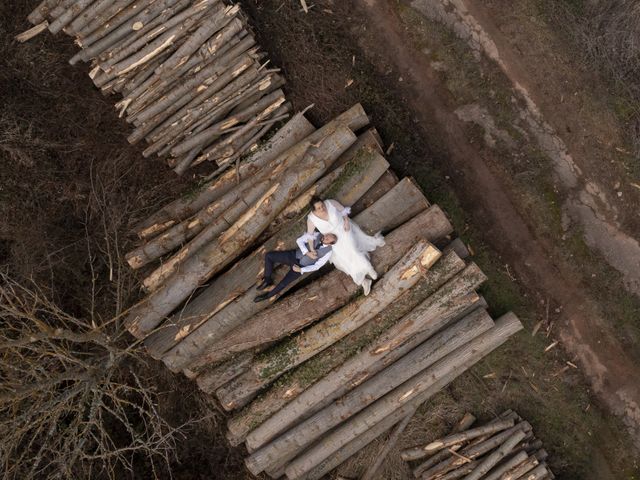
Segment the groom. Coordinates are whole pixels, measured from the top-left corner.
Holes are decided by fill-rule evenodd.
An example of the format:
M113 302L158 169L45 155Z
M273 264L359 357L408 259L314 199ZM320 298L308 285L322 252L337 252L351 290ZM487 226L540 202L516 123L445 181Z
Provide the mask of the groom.
M282 280L271 290L255 297L254 302L260 302L266 300L276 295L302 274L318 270L330 259L332 252L332 246L336 243L337 239L336 235L330 233L323 235L317 232L311 234L307 233L295 240L299 248L285 251L271 251L266 253L265 257L264 280L257 288L258 291L263 291L273 285L272 276L273 268L275 264L282 264L291 266L291 268ZM304 243L312 241L316 252L310 252Z

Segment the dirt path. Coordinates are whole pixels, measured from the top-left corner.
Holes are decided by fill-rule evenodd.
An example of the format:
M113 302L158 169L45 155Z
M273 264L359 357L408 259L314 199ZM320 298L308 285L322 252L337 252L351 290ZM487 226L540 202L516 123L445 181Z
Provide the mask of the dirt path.
M485 230L487 239L508 264L513 266L520 281L530 289L537 290L554 299L562 306L562 327L561 338L566 349L578 357L597 394L612 411L621 416L634 435L640 448L640 389L636 381L640 376L640 369L627 354L612 333L606 321L598 312L598 307L584 292L569 265L562 261L552 260L553 245L546 239L535 235L525 216L519 212L502 174L489 166L497 164L489 152L480 152L466 141L463 122L454 114L445 102L446 93L428 59L412 46L393 7L380 0L357 0L360 12L367 25L366 34L360 36L361 48L370 55L377 65L392 65L403 79L411 107L418 121L437 130L448 151L450 162L449 172L463 201L464 206L474 218L474 222Z

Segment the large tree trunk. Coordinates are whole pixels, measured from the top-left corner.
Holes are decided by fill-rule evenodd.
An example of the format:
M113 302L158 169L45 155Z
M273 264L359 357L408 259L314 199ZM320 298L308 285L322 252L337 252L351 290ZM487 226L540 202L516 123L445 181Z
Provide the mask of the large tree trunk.
M250 159L240 165L238 173L231 171L214 180L208 182L201 186L195 195L191 193L170 203L134 227L133 232L143 239L151 238L180 221L196 213L234 188L238 182L237 175L240 181L250 178L260 171L267 164L298 143L316 129L302 114L296 114L260 149L251 155Z
M369 347L347 361L330 374L320 380L262 424L247 437L247 445L250 451L255 450L291 426L321 409L350 390L352 384L360 382L368 378L406 354L452 320L461 312L478 301L478 296L472 291L487 279L475 264L471 264L442 287L396 324L385 332Z
M355 141L355 136L347 127L337 127L335 134L327 136L321 143L310 147L309 153L294 171L282 178L281 182L277 183L221 237L204 248L186 261L179 275L173 275L162 287L132 308L125 320L125 324L131 333L138 338L144 337L160 323L199 286L232 262L235 258L251 244L269 224L301 190L305 189L323 173L347 147Z
M300 334L282 342L273 349L266 352L254 362L249 370L233 381L216 392L218 399L228 409L235 409L246 404L258 391L284 373L305 361L358 328L383 310L403 293L417 283L419 279L440 257L440 252L425 241L419 241L396 265L377 282L369 295L360 297L320 322Z
M422 403L434 393L431 389L436 385L442 388L503 343L512 335L521 329L522 325L515 315L511 314L498 319L494 327L414 377L342 424L289 464L285 471L287 476L291 480L297 479L352 440L389 415L396 417L399 413L401 418L416 404ZM250 456L246 463L252 465Z
M456 274L463 270L466 264L453 253L449 253L442 258L418 284L386 309L359 329L287 374L228 422L228 439L233 446L242 442L250 431L258 427L276 412L292 401L306 389L333 370L338 368L355 354L373 344L379 336L436 291Z
M163 357L163 362L171 359L170 368L200 368L205 365L228 358L228 355L276 340L305 326L311 322L345 304L360 288L343 272L335 270L292 295L286 297L239 326L232 332L223 336L219 334L206 337L206 341L202 342L204 332L196 331L175 348L181 351L180 357L169 355ZM384 272L394 263L421 237L433 241L451 232L451 224L445 219L420 232L412 231L410 223L406 228L398 228L388 235L387 243L373 252L371 256L371 263L378 272ZM403 213L399 208L407 206L398 202L390 215L378 217L382 225L385 219L392 219ZM373 219L363 224L376 224ZM208 341L212 337L217 340Z
M305 228L305 218L284 227L283 231L273 236L263 245L247 257L239 261L227 272L214 280L212 284L167 321L158 331L151 334L144 342L152 356L159 358L204 322L210 320L216 323L215 316L222 320L229 317L239 322L268 305L253 303L253 296L245 293L254 284L263 265L262 257L265 251L281 248L293 248L296 239ZM352 183L341 176L335 181L342 186L336 192L338 201L363 194L375 179L377 168L373 169L374 175L371 179L366 159L359 163L362 168L354 171L345 171L343 176L354 176L357 185L352 189ZM365 228L372 227L384 228L389 222L384 223L362 224ZM384 209L387 202L382 200L377 206ZM410 213L415 210L411 205L406 209Z
M431 338L391 365L359 385L353 383L348 379L341 379L355 387L350 392L289 430L252 455L257 468L273 469L283 466L321 436L404 383L493 327L493 322L485 311L472 314Z

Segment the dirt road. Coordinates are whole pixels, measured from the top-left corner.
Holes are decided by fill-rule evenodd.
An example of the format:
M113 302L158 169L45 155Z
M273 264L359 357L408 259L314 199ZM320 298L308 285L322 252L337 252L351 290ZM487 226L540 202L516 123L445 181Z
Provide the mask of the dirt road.
M453 113L445 102L446 95L431 64L420 51L415 50L406 36L395 10L389 3L378 0L358 0L360 13L367 23L367 33L360 37L362 51L369 52L378 65L392 64L402 78L413 110L420 123L433 125L434 121L447 148L451 164L448 172L452 177L464 205L490 238L493 246L514 269L521 282L530 288L542 291L562 305L562 338L565 348L577 355L596 392L611 410L624 418L640 446L640 387L637 380L640 376L640 370L614 336L607 321L599 314L598 307L584 291L569 265L565 261L551 260L554 246L546 239L535 236L524 212L518 211L508 187L500 172L490 166L496 162L485 151L481 156L474 146L466 142L463 122Z

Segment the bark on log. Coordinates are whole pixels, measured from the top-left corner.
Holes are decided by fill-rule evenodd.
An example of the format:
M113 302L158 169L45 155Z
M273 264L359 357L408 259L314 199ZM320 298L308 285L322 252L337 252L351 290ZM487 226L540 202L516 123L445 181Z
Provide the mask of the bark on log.
M82 49L91 44L85 40L91 35L100 34L99 29L104 28L107 23L120 22L122 17L121 12L127 8L135 0L109 0L107 7L103 9L100 13L93 17L86 25L76 32L77 37L76 42Z
M461 478L469 474L479 465L479 461L475 460L465 464L458 468L442 476L438 476L438 480L453 480Z
M527 434L523 431L518 431L513 434L494 452L481 461L479 465L470 474L465 477L465 480L478 480L484 476L506 456L513 450L516 446Z
M486 435L501 431L511 427L515 424L513 419L508 419L495 422L460 433L448 436L430 443L421 448L426 454L464 442Z
M388 170L378 180L361 198L361 199L352 206L352 210L359 211L364 210L391 189L398 183L398 178L392 171Z
M229 172L221 177L204 184L196 195L189 195L178 199L165 206L145 220L136 225L133 230L141 239L150 238L160 233L176 223L194 214L232 189L236 183L236 172ZM302 114L297 114L288 122L266 143L264 147L253 154L250 160L242 164L238 172L241 180L253 176L269 162L299 142L315 129Z
M49 30L52 34L56 34L65 27L87 7L91 4L93 0L77 0L61 15L52 22L49 26Z
M234 409L244 405L261 389L284 373L305 361L358 328L383 310L400 295L417 283L421 275L425 274L440 257L440 252L425 241L419 241L398 263L377 282L369 295L360 297L325 319L319 322L300 334L279 344L273 349L264 353L259 359L254 362L250 369L232 382L220 388L216 393L221 404Z
M112 0L96 0L71 22L70 27L71 31L77 34L79 32L92 20L102 13L103 11L107 9Z
M209 319L213 322L224 321L227 316L240 321L268 305L253 303L253 295L247 294L247 290L254 284L262 266L262 252L275 249L281 245L293 247L296 238L304 228L304 220L294 223L295 228L286 229L285 233L275 235L253 253L236 264L231 270L215 280L207 289L186 305L183 310L170 318L158 331L151 334L144 342L151 355L159 358L200 325ZM351 186L351 182L337 179L344 187L339 190L336 198L341 202L346 198L360 194L366 190L367 182L362 182L360 189L356 188L347 191L346 188ZM347 175L356 175L361 178L369 173L365 166L362 170L344 172ZM384 228L389 224L389 219L384 223L362 224L366 229L368 226ZM385 208L386 202L382 201L376 207ZM407 206L406 211L410 213L415 210ZM228 305L228 309L221 311ZM231 304L235 299L239 300Z
M297 149L289 149L287 157L278 157L279 163L273 165L271 169L265 169L246 179L234 189L229 191L191 217L174 226L136 249L126 254L125 258L131 268L138 269L170 252L188 240L193 238L217 220L229 209L244 205L241 200L245 199L246 203L254 202L255 198L250 199L252 191L256 191L260 196L278 176L297 163L305 156L308 144L301 143ZM232 223L238 218L231 219Z
M395 418L406 415L406 411L418 404L422 403L434 393L433 387L443 387L502 344L512 335L521 329L522 325L514 315L510 314L497 320L495 327L483 334L405 383L342 424L289 464L285 471L288 479L293 480L300 477L362 433L388 416Z
M103 39L116 29L136 15L143 11L148 1L146 0L138 0L132 1L126 0L122 2L116 1L108 8L103 11L103 15L109 18L102 22L89 34L84 37L80 31L79 33L81 37L78 41L83 50L70 59L70 64L75 64L78 60L87 61L94 55L94 50L89 49L93 44ZM93 24L92 21L87 27Z
M217 137L223 134L231 128L248 120L255 114L261 111L272 104L276 100L280 99L284 102L284 94L280 88L257 101L250 107L239 113L234 116L228 116L223 120L210 127L205 129L198 133L185 138L181 143L179 143L171 149L171 156L177 156L186 153L196 146L200 146L209 140Z
M523 480L542 480L547 478L549 472L545 464L540 464L534 469L519 478Z
M19 34L14 37L17 42L23 43L28 41L41 33L46 30L49 24L46 20L38 24L31 28Z
M247 446L251 452L294 424L323 408L350 390L353 384L358 384L399 359L451 321L460 312L476 302L479 297L472 291L487 279L477 266L471 264L418 306L414 310L385 332L369 347L320 380L276 413L247 437Z
M123 75L144 64L166 49L172 46L192 28L196 25L211 6L187 18L182 22L170 28L164 33L160 35L139 51L112 66L108 73L113 77ZM203 0L199 3L205 2Z
M248 369L254 357L250 352L244 352L219 365L207 371L207 375L200 375L196 380L199 388L206 393L212 393L217 389L236 378Z
M31 24L35 25L40 24L46 20L49 14L49 11L57 6L59 0L44 0L28 15L27 19Z
M202 345L203 332L192 334L175 349L181 350L180 363L176 364L172 358L170 368L200 368L204 365L225 359L228 355L274 341L303 328L319 318L342 306L357 293L360 287L342 272L334 270L310 285L279 301L238 326L238 319L229 319L237 327L231 332L225 328L216 332L208 330L208 341ZM399 236L407 229L398 229L390 234L386 245L372 252L371 262L377 272L382 273L392 265L420 238L440 235L451 228L448 221L441 225L431 225L428 230L419 234ZM393 213L396 217L402 213L401 210ZM281 322L284 317L288 322ZM391 216L384 218L395 218Z
M531 432L531 425L527 422L521 422L509 429L496 434L481 442L476 444L472 444L466 447L459 452L462 457L452 457L442 462L423 472L421 478L431 479L455 469L465 462L462 458L475 459L496 448L512 435L518 431L522 430L526 432Z
M142 106L138 106L133 102L127 122L137 122L137 128L128 138L129 143L134 144L144 137L150 134L168 118L178 112L193 99L194 92L199 92L215 82L233 64L235 68L248 62L248 66L252 65L253 59L248 49L256 42L252 37L247 37L239 42L236 46L198 72L191 78L160 97ZM237 52L243 52L240 56Z
M522 478L526 473L531 471L535 468L540 464L540 460L535 456L530 456L524 461L503 474L500 478L500 480L516 480Z
M89 47L93 51L85 53L86 59L93 58L103 72L110 72L112 66L132 55L163 32L179 19L188 16L187 7L192 3L181 0L173 1L162 5L163 9L158 11L155 9L143 18L136 18L127 22L104 38ZM151 77L153 83L155 64L150 64L140 71L146 72L147 78ZM160 60L165 61L172 52L166 51L167 55ZM119 38L123 32L127 34L121 39ZM120 107L121 102L117 102L116 108ZM130 100L127 105L131 104Z
M379 336L431 295L454 275L464 268L464 263L453 254L449 254L436 263L427 276L384 311L362 327L284 376L265 393L228 421L228 439L233 446L244 441L248 433L263 423L272 415L294 399L310 386L346 362L352 357L375 342Z
M397 424L390 436L376 455L374 462L369 466L362 476L360 480L374 480L379 470L390 451L394 447L415 413L416 409L413 409L401 422Z
M141 338L147 335L160 323L199 286L228 265L242 252L249 247L266 227L300 191L306 188L322 174L348 146L354 142L356 137L347 127L339 127L333 135L329 135L319 144L310 146L309 153L295 170L282 178L280 182L275 185L221 237L187 260L180 275L173 275L162 287L132 308L125 321L125 325L134 336Z
M454 352L493 327L493 322L485 311L469 316L426 341L411 352L398 360L363 383L358 383L350 378L342 380L353 390L292 428L252 455L256 466L270 469L275 466L279 467L295 457L332 428L346 421L388 393L401 386L405 382Z
M278 101L280 102L275 108L285 102L284 94L281 90L277 90L262 98L249 108L236 116L227 117L214 125L199 132L184 138L183 140L171 149L171 155L175 157L187 152L197 146L203 146L209 141L227 132L232 127L248 120L255 114L270 106ZM256 124L266 118L270 112L257 116Z
M498 480L507 472L527 460L528 456L525 451L520 451L515 455L510 458L505 462L494 469L483 479L485 480Z
M185 63L189 58L195 52L214 34L226 26L239 12L239 5L230 5L225 8L211 15L207 15L207 17L199 27L186 40L168 60L155 70L156 74L161 75L167 73Z

